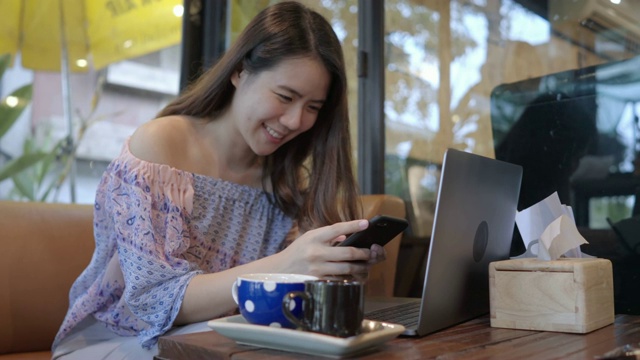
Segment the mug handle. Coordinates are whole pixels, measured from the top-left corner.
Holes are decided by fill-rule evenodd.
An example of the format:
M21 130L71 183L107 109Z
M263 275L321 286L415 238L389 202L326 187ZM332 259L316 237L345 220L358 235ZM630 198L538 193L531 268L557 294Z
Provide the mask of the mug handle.
M239 305L238 296L238 283L236 279L233 284L231 289L233 300L234 298L235 303Z
M286 318L298 327L304 329L308 329L309 327L304 320L304 318L300 319L293 315L290 310L290 304L292 300L293 302L297 296L303 299L303 302L307 302L310 301L309 295L303 291L294 291L287 293L284 297L282 301L282 311Z

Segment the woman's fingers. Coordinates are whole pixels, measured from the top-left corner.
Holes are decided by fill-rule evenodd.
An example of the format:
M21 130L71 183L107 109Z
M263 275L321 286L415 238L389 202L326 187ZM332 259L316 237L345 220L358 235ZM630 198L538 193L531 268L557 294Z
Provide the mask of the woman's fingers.
M386 260L386 250L381 246L377 244L373 244L371 247L370 252L369 264L375 264L382 261Z
M358 262L327 262L321 265L318 271L321 277L328 276L351 275L355 276L358 275L367 274L371 266L366 262L360 261Z
M367 228L370 223L366 220L353 220L355 221L342 222L309 231L308 233L314 240L331 245L335 242L345 240L340 237L344 237L349 234L361 231Z
M356 262L360 261L365 262L369 261L371 257L371 249L365 249L348 246L343 247L337 246L326 249L327 255L327 260L337 262Z

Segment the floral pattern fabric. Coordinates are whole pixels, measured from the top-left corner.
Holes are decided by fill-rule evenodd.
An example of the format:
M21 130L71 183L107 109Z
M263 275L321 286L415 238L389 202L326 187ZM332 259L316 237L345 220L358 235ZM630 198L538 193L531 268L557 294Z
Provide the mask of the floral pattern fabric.
M198 274L218 272L276 253L288 245L286 237L294 222L270 201L270 196L262 190L176 169L165 165L147 162L133 157L126 143L121 154L107 168L98 187L94 211L94 232L96 247L90 263L73 285L70 294L70 307L54 342L54 346L80 322L88 316L93 316L117 334L124 336L137 336L143 347L148 348L155 344L158 337L171 328L180 308L184 293L190 280Z

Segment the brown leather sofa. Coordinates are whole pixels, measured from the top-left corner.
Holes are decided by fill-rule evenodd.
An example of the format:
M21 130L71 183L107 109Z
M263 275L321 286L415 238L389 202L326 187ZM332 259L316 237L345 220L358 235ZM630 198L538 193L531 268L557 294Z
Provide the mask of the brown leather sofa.
M32 203L0 201L0 308L0 360L11 359L51 359L50 346L67 310L69 290L73 282L89 263L94 248L93 227L93 209L92 205ZM398 253L401 239L400 235L385 246L388 255L387 260L372 269L367 288L368 295L389 295L393 293ZM397 197L385 195L362 195L364 213L367 218L380 213L404 218L405 210L403 201Z
M0 201L0 315L0 359L51 359L51 344L67 310L69 290L73 282L90 261L94 246L92 223L93 215L93 207L89 205L77 205Z

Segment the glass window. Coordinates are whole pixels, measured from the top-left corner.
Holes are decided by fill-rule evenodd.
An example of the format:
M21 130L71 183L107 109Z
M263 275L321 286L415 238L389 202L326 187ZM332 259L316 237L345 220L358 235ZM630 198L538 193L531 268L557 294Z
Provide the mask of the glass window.
M640 14L640 4L628 1L583 0L579 1L477 0L385 0L386 85L385 114L386 131L385 192L398 195L406 200L411 228L404 241L426 246L431 233L440 167L444 151L450 147L521 164L526 169L519 209L527 207L557 190L563 203L573 206L579 226L587 228L608 228L607 218L614 222L632 215L639 184L636 155L640 147L638 120L640 101L639 60L640 28L635 20ZM523 123L534 112L540 115L532 119L534 130L515 138L515 123ZM501 151L510 137L516 139L507 152ZM545 144L552 138L554 146ZM553 97L544 102L544 95ZM534 137L538 130L541 138Z
M49 2L8 0L0 3L3 20L0 24L0 54L9 54L11 58L1 82L0 125L0 199L92 203L99 178L106 166L119 152L126 138L140 125L154 118L157 112L179 92L180 50L183 6L181 0L135 1L55 1Z
M638 117L640 111L637 66L640 43L640 5L629 1L584 0L576 1L486 0L385 0L385 8L385 192L398 195L406 200L411 227L407 238L423 243L430 236L441 161L446 148L451 147L509 161L498 149L533 100L547 93L555 94L569 106L595 107L595 133L573 145L565 158L555 174L562 173L561 184L554 185L564 203L574 206L578 225L597 229L640 212L640 206L635 200L638 177L636 154L640 148ZM0 53L14 54L0 84L0 199L92 202L94 190L102 170L119 151L125 138L139 125L153 118L156 112L177 94L179 72L181 1L127 2L95 1L86 7L57 8L66 2L8 1L0 2ZM357 150L357 0L303 0L330 20L344 47L348 80L353 143ZM230 0L230 42L256 13L276 0ZM31 28L30 23L50 24L52 39L35 38L36 58L26 47L30 42L21 36L6 37ZM60 49L65 49L68 72L62 71ZM589 121L581 119L578 128L584 131ZM551 184L550 176L532 183ZM15 159L21 159L22 171L15 170ZM60 29L64 29L66 43L60 43ZM38 66L48 60L54 61L47 69ZM546 131L557 139L563 131ZM537 201L547 188L527 201ZM530 155L539 141L524 150Z

